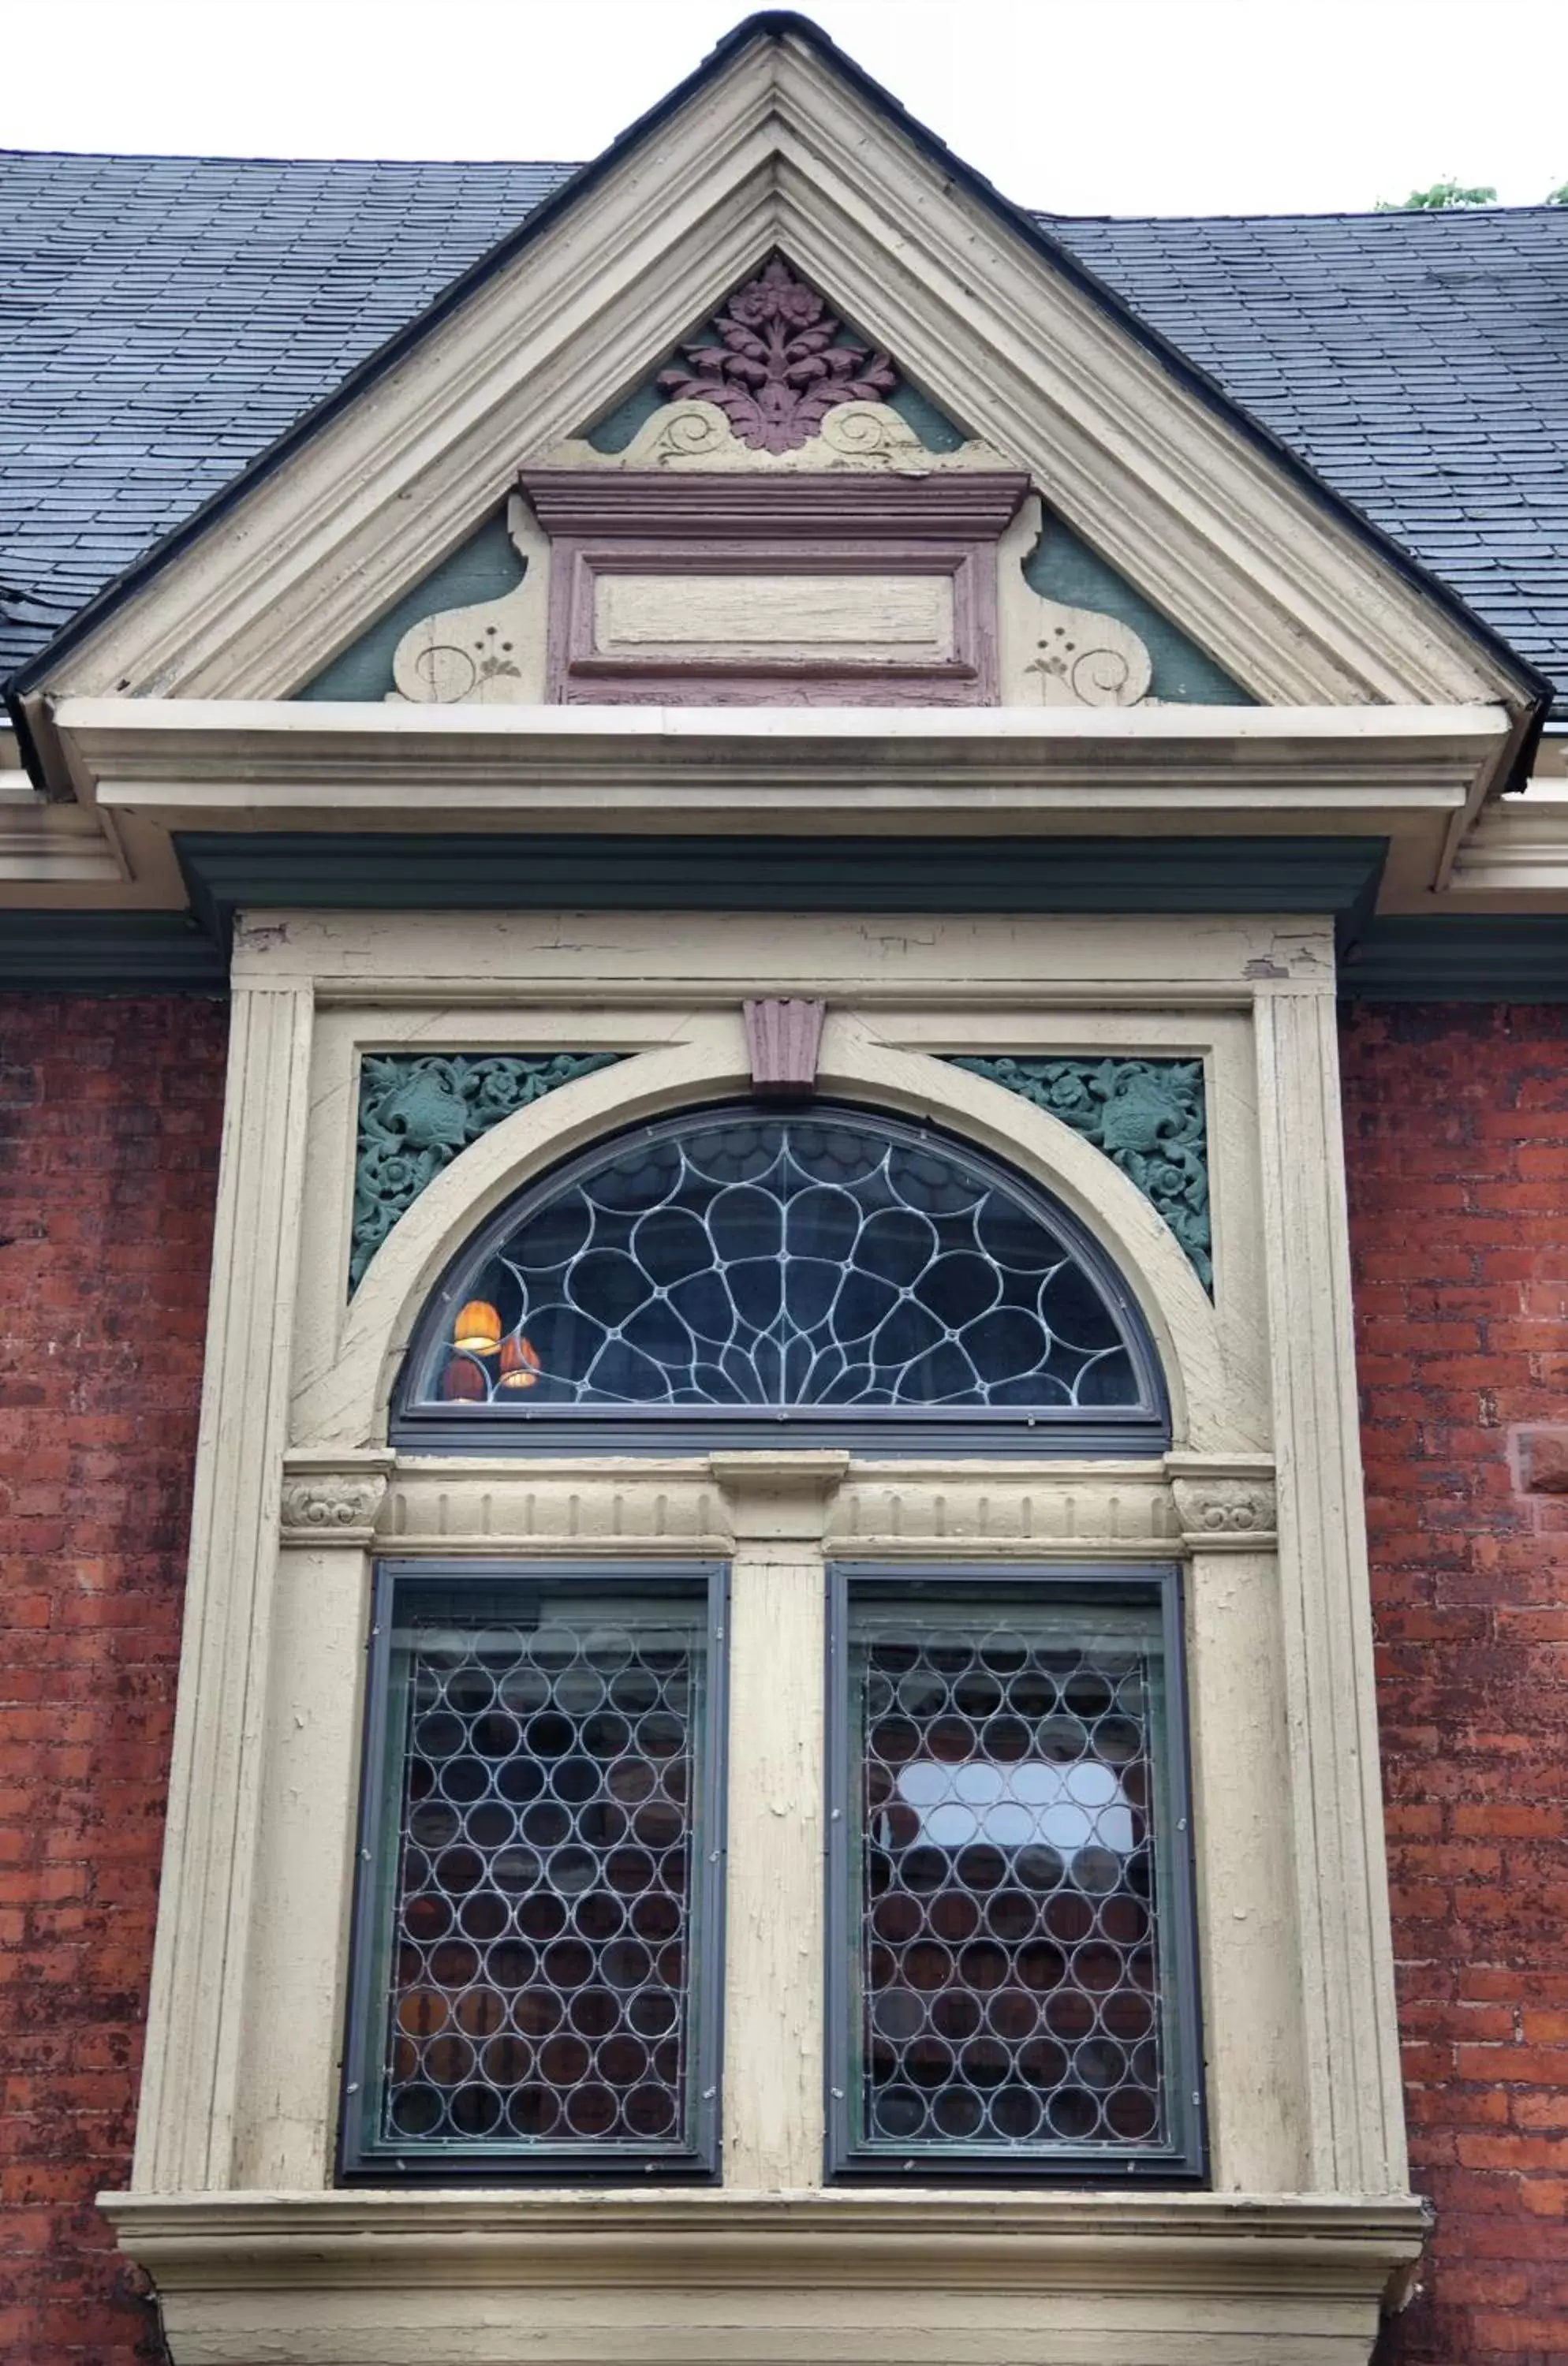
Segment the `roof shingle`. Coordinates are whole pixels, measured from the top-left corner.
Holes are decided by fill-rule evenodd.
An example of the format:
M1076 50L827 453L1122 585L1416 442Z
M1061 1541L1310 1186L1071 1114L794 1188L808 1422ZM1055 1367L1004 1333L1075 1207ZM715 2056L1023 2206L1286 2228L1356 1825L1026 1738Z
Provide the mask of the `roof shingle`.
M225 484L571 174L570 164L293 162L0 154L0 672L25 663L101 587ZM1540 670L1568 687L1568 208L1464 212L1147 221L1039 217L1044 228Z

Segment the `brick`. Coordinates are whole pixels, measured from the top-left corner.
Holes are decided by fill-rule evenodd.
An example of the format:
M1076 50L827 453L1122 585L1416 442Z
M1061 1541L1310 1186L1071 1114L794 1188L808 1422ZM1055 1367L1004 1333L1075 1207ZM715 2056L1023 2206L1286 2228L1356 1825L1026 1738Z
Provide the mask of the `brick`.
M7 1437L13 1482L0 1502L0 2047L7 2075L0 2097L0 2350L10 2366L152 2366L165 2356L152 2307L136 2291L92 2196L126 2182L150 1958L178 1647L184 1546L199 1389L210 1215L220 1121L225 1018L218 1007L184 1001L0 997L0 1076L21 1081L27 1120L0 1143L8 1245L0 1256L6 1301ZM80 1321L85 1271L92 1275L91 1321Z
M1420 2301L1383 2330L1377 2366L1568 2366L1568 1980L1561 1938L1568 1880L1568 1495L1520 1492L1530 1468L1510 1434L1568 1432L1568 1009L1348 1008L1341 1026L1353 1263L1388 1842L1413 2175L1438 2207ZM1464 1326L1476 1331L1479 1353L1459 1344Z

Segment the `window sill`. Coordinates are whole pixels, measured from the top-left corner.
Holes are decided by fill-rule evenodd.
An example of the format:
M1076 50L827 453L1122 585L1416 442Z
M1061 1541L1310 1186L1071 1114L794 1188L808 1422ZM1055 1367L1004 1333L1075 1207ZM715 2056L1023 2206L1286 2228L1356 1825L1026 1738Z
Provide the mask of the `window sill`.
M1403 2305L1427 2228L1425 2206L1415 2197L1006 2192L480 2191L364 2190L310 2193L108 2194L100 2199L121 2244L156 2283L174 2366L226 2366L265 2359L292 2366L421 2366L444 2354L475 2361L581 2360L657 2361L763 2355L809 2361L886 2360L907 2327L910 2354L978 2360L1002 2349L1021 2366L1049 2366L1093 2353L1100 2366L1276 2358L1301 2366L1364 2366L1382 2309Z

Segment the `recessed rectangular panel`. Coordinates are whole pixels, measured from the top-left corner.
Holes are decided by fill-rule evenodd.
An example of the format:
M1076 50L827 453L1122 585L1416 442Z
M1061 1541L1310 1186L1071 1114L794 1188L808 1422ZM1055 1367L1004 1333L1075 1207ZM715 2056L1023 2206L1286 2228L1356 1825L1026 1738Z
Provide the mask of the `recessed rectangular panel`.
M951 573L743 574L604 573L595 580L594 648L606 657L713 659L728 661L830 659L940 662L954 655L953 587Z

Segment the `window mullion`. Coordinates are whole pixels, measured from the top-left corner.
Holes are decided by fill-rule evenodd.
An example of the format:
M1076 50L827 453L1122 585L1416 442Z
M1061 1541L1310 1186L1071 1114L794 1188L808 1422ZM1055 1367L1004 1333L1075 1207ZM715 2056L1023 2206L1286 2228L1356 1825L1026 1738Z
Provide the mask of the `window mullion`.
M820 2185L822 2171L824 1676L823 1565L820 1553L796 1539L739 1544L731 1572L730 1721L725 2054L732 2068L725 2085L724 2178L728 2186L773 2191Z

